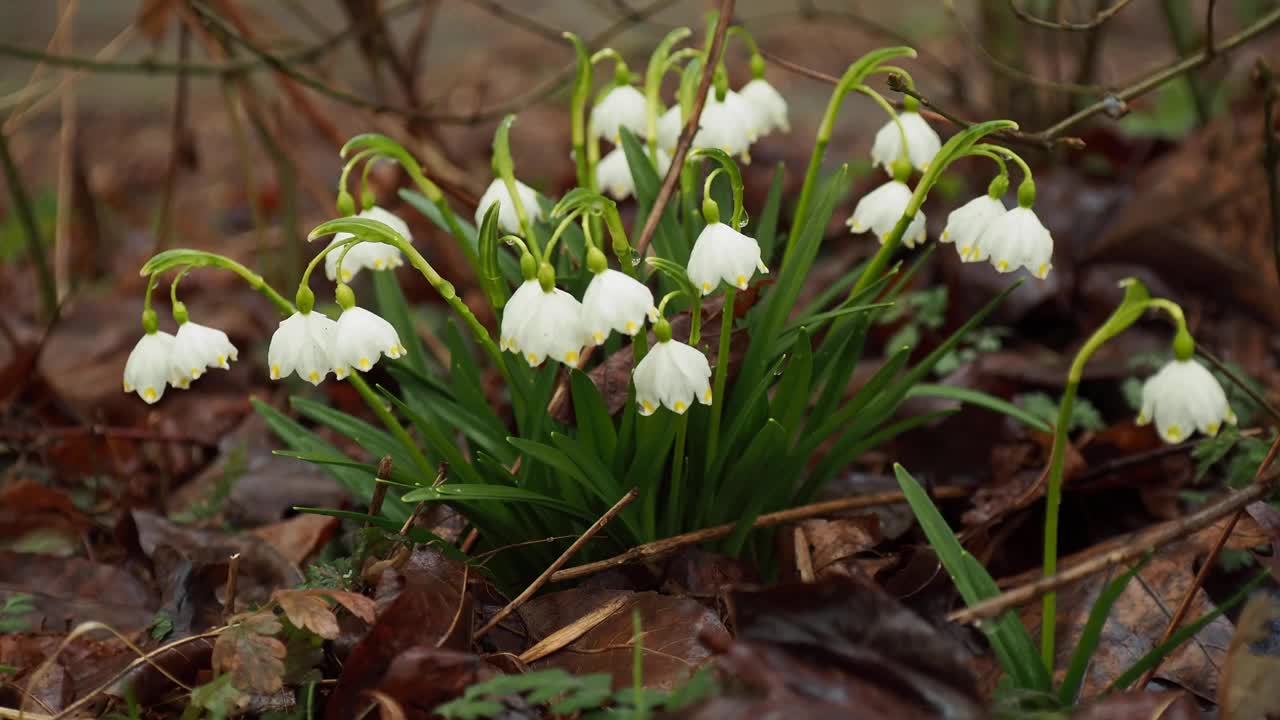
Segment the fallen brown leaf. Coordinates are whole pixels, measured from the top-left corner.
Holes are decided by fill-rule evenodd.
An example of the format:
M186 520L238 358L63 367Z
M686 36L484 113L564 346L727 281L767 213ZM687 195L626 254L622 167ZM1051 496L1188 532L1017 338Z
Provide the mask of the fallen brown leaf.
M1280 674L1280 603L1270 592L1257 593L1249 600L1237 621L1237 630L1232 640L1219 689L1218 703L1221 720L1245 720L1280 717L1280 687L1275 683Z
M34 611L24 616L30 630L59 630L90 620L103 622L121 632L143 629L150 624L157 607L152 591L145 583L120 567L74 557L66 558L0 551L0 601L14 594L29 594L34 596Z
M1192 697L1189 693L1175 691L1167 692L1151 692L1135 691L1126 693L1113 694L1085 706L1070 716L1074 720L1132 720L1138 718L1145 720L1200 720L1203 716Z
M342 523L336 518L327 516L308 514L299 514L289 519L254 529L250 533L265 541L286 559L300 566L316 552L323 548L336 533Z
M274 636L283 628L280 623L269 611L233 618L229 627L217 637L213 650L212 661L215 671L231 673L234 686L247 693L269 694L281 689L285 668L286 646Z

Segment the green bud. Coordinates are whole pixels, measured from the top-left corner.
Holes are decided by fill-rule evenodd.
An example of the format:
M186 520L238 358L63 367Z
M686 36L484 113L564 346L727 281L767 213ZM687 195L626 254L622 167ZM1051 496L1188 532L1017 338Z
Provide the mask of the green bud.
M1009 183L1008 176L1003 173L994 177L989 185L987 193L991 197L995 199L1000 199L1007 192Z
M355 306L356 301L354 293L348 285L340 282L335 289L335 299L340 308L345 311Z
M183 302L179 301L174 304L172 308L172 314L177 324L180 326L188 322L189 316L187 308Z
M594 274L598 274L604 272L608 269L608 262L604 252L593 246L588 249L586 263L589 270Z
M909 95L905 95L903 99L903 109L907 112L918 112L920 107L920 102L916 97Z
M521 275L524 280L533 280L537 275L537 263L535 259L528 251L521 254L520 263Z
M361 198L362 204L362 209L367 210L373 207L376 203L376 195L371 189L366 188L362 190Z
M1184 325L1180 325L1173 342L1174 355L1177 360L1182 361L1186 361L1192 358L1195 352L1195 342L1194 340Z
M893 179L897 181L905 183L911 176L913 169L911 162L905 153L892 163L891 169Z
M300 286L295 296L295 306L300 313L307 314L314 308L314 294L307 286Z
M708 196L704 198L702 205L702 211L706 224L714 224L720 222L720 215L717 203L710 197Z
M659 343L667 342L672 339L672 329L670 323L664 318L663 318L653 325L656 338Z
M618 86L622 86L629 85L632 80L632 76L626 65L621 62L615 63L614 84Z
M141 318L142 325L146 334L154 334L158 328L158 318L156 312L150 308L146 308L143 312Z
M1034 204L1036 197L1036 188L1033 180L1028 177L1023 180L1018 189L1018 203L1021 208L1031 208Z
M355 214L354 200L350 193L345 190L341 190L338 194L336 204L337 210L341 216L349 216Z
M752 78L755 79L763 78L765 71L765 62L763 57L758 54L753 54L750 60L750 67Z
M541 287L544 292L551 292L555 287L556 276L553 267L548 263L544 262L539 266L537 274L537 279Z

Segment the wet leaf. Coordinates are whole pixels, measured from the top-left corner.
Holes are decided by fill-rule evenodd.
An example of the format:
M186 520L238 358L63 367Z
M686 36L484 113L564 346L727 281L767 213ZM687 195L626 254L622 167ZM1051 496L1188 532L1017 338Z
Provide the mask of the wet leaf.
M286 653L285 644L274 636L283 629L280 623L271 613L257 613L234 619L230 627L218 636L213 649L212 661L215 671L229 673L236 688L246 692L259 693L273 693L281 688L285 669L284 660Z

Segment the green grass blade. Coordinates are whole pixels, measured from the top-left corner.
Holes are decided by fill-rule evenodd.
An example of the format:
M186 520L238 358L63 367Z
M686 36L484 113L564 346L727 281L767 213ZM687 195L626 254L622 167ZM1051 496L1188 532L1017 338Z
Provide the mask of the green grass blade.
M987 409L1010 417L1037 431L1051 433L1052 429L1047 422L1012 403L984 392L971 389L938 384L921 383L911 386L905 397L932 397L958 401Z

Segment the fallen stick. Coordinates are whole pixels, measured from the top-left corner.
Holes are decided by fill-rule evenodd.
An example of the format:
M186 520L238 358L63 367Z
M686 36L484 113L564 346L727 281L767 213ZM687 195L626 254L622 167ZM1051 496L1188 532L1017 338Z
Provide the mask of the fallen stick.
M550 575L550 582L558 582L580 578L611 568L638 561L654 559L671 553L683 547L729 536L736 527L737 523L728 523L640 545L614 557L561 570ZM768 527L838 512L906 502L901 491L894 491L821 502L759 516L752 524L752 528ZM969 490L955 487L940 487L932 495L939 499L951 499L969 496Z

